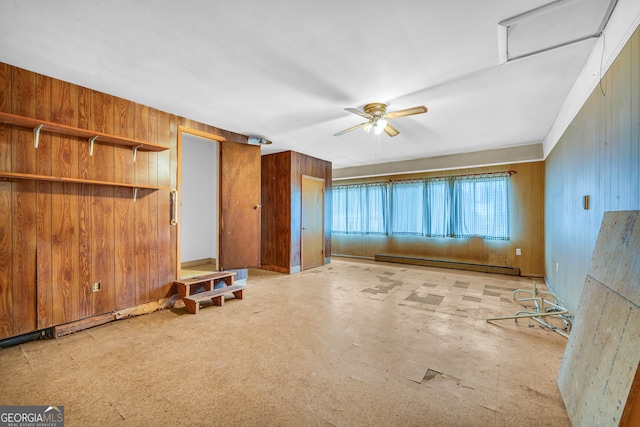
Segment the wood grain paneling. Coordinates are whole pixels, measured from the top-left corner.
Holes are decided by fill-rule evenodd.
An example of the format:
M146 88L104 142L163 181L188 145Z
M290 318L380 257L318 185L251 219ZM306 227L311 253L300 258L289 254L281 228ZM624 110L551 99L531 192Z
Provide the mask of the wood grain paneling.
M35 116L35 106L36 84L35 75L25 70L15 69L13 74L12 85L11 113L26 116ZM12 172L29 173L36 173L36 150L33 143L33 132L29 129L13 127L11 131L11 140L13 141L11 155L12 155L11 168Z
M136 233L135 224L135 206L133 200L132 190L124 188L115 188L115 213L116 217L115 234L116 266L115 270L116 302L116 307L130 307L136 304L136 266L135 237ZM115 98L115 124L114 131L116 135L131 138L135 138L135 104L120 98ZM134 167L132 150L122 147L115 147L115 182L134 182Z
M640 30L636 29L633 35L564 133L546 160L545 215L545 264L547 281L569 309L574 311L578 303L604 213L608 211L640 209L640 181L638 177L640 168L640 143L638 139L638 128L640 124ZM590 210L583 210L582 201L585 195L590 195Z
M52 239L53 305L53 318L55 325L69 322L79 318L77 307L78 301L79 264L78 259L78 203L77 188L76 184L52 183Z
M12 182L0 182L0 337L13 336L13 305L12 284L13 254L12 243L13 239L12 232ZM13 67L0 63L0 111L11 112L12 77ZM12 146L10 137L11 127L4 125L0 125L0 171L11 171L11 150Z
M169 297L172 293L173 281L177 278L173 276L175 262L172 263L172 243L171 234L175 227L170 225L170 197L168 191L159 191L157 195L158 199L157 232L158 240L157 244L158 250L158 288L157 299ZM157 173L158 177L158 185L165 187L170 187L172 174L171 171L171 156L174 150L158 153ZM158 112L157 123L158 121L158 143L163 145L170 146L172 141L171 130L172 119L170 115L162 112Z
M135 138L135 103L119 98L114 98L115 118L114 134L118 136L130 138ZM115 172L114 176L115 182L133 183L135 175L135 165L133 161L133 154L130 148L119 146L115 146Z
M66 323L79 318L79 257L78 187L76 184L52 183L52 235L53 319L56 324ZM78 87L58 80L52 80L51 96L52 118L55 122L73 126L78 124ZM79 165L78 148L77 140L56 134L52 139L52 173L58 176L77 177Z
M37 314L36 277L36 183L32 181L13 182L12 222L13 234L12 244L13 256L12 293L14 310L13 329L13 334L20 334L34 330L36 326ZM22 115L31 116L35 115L36 83L35 75L24 70L15 69L13 75L12 102L12 113ZM26 129L15 129L11 130L12 148L12 172L32 173L36 172L36 150L33 144L33 133Z
M158 264L159 252L159 232L158 225L159 191L149 191L146 197L148 201L148 232L149 262L148 267L149 271L148 275L148 296L149 300L157 300L163 297L158 297L158 289L154 284L159 283L159 268ZM147 169L149 185L158 185L158 153L154 152L145 153L148 160ZM158 137L158 111L150 107L147 131L148 142L157 143Z
M176 227L169 224L169 192L165 190L138 190L138 200L134 203L132 189L109 186L14 179L0 182L0 339L37 329L78 321L85 318L169 297L175 292L177 245ZM114 182L149 184L175 188L177 184L177 123L188 123L193 127L231 141L247 143L244 136L165 113L126 100L0 63L0 111L168 146L169 150L158 153L139 152L134 164L132 149L105 143L96 143L91 156L87 139L48 132L41 132L38 150L34 147L32 129L0 124L0 170ZM243 155L226 158L242 179ZM259 149L244 144L254 158ZM100 281L101 289L94 293L90 285ZM230 193L225 200L233 204L236 198ZM256 177L252 187L258 188Z
M41 329L53 325L53 288L52 265L52 226L51 222L52 200L52 183L40 181L36 183L37 189L37 211L36 215L37 235L36 259L37 263L37 328ZM36 113L36 118L51 121L51 79L47 77L38 75L36 81L37 88ZM52 170L52 158L51 135L47 133L41 133L37 153L37 174L50 175Z
M13 335L13 302L12 277L13 273L12 228L12 184L9 182L0 182L0 337L7 337Z
M78 87L78 118L77 127L81 129L88 129L91 115L91 91L82 87ZM91 179L92 175L91 171L92 165L89 142L78 140L78 147L79 159L78 178Z
M0 63L0 111L4 112L11 113L12 76L12 72L13 68L6 64ZM12 146L9 135L11 131L11 126L0 124L0 171L4 172L11 171L11 160L12 158L11 151Z
M77 185L78 191L78 227L79 231L78 240L79 250L78 254L79 270L78 297L77 295L78 315L81 319L93 315L91 301L93 292L91 283L92 277L91 242L92 229L91 212L92 186L84 184ZM89 124L91 103L90 99L91 93L88 89L80 87L78 91L78 128L87 129ZM86 179L91 178L91 160L89 143L78 143L78 177ZM75 143L74 139L70 139L71 144Z
M138 305L151 300L149 281L150 249L151 236L149 212L149 200L150 192L146 190L139 190L137 199L134 204L134 222L135 234L134 238L135 256L135 304ZM149 107L135 104L135 132L134 139L142 141L150 141ZM145 185L149 183L149 162L148 153L137 153L135 163L135 182Z
M34 330L36 326L37 314L36 277L36 199L35 182L27 182L25 183L13 183L12 223L13 253L12 285L13 289L14 323L13 334L20 334Z
M101 290L97 292L91 292L90 299L92 316L112 311L116 308L116 290L114 261L115 257L115 192L113 187L107 186L93 186L93 193L91 211L92 234L91 239L91 267L92 275L90 283L100 283ZM91 102L91 118L90 127L97 131L110 134L114 132L114 102L113 97L94 91ZM95 144L92 161L92 175L94 179L109 181L114 181L114 146L109 144Z

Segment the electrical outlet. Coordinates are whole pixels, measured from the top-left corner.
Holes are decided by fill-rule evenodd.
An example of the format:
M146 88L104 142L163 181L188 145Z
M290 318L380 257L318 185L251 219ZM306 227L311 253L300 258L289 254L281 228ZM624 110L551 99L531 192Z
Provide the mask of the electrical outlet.
M95 292L100 291L101 289L101 284L100 282L96 282L92 284L92 291Z
M556 262L555 267L556 272L560 271L559 270L559 264L560 263Z
M521 250L520 248L516 248L516 254L517 256L521 256L522 252L521 254Z

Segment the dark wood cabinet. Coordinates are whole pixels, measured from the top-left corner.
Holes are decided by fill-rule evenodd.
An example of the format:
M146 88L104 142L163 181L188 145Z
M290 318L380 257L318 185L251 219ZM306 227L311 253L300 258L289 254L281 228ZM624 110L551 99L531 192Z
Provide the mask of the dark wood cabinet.
M322 211L317 213L322 216L324 224L321 241L325 264L330 263L331 243L331 196L332 166L330 162L292 151L263 155L261 159L262 219L261 244L261 268L289 274L296 273L304 268L302 260L302 244L304 229L302 210L303 202L302 180L304 176L324 180L324 197Z

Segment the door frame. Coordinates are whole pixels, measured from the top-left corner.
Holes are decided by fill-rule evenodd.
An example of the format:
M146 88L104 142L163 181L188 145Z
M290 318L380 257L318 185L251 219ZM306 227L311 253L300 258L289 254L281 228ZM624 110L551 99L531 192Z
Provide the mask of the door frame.
M226 141L226 138L207 132L202 131L184 126L180 125L179 124L177 132L177 171L176 188L178 195L177 211L176 238L176 270L177 278L180 279L181 275L181 233L182 211L182 199L180 196L182 192L182 135L187 134L215 141L219 143ZM219 208L216 213L219 223ZM221 201L218 200L218 208ZM218 192L218 198L220 198L219 191Z

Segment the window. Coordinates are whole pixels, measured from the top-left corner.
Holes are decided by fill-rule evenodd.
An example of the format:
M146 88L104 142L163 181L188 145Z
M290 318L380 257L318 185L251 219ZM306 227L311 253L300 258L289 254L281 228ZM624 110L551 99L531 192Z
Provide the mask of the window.
M476 178L472 177L464 177L456 179L453 184L453 203L454 209L452 225L453 236L464 238L474 236L479 236L486 239L505 240L510 239L510 193L508 176L481 176Z
M509 173L489 174L445 177L419 180L395 181L388 184L369 184L333 187L333 233L386 234L388 222L390 234L415 236L467 238L474 236L496 240L510 240L510 192ZM386 212L390 213L388 221ZM390 198L386 195L390 190Z
M450 227L451 195L450 184L448 180L444 179L435 179L426 181L426 198L425 203L429 212L425 219L425 235L431 237L446 237L451 235Z
M424 181L416 181L414 182L395 182L391 184L392 199L391 208L391 230L392 234L399 234L420 235L424 235L424 219L425 215L424 210Z
M340 186L332 187L333 199L333 233L386 234L387 226L387 184L371 184Z
M450 237L450 215L451 197L450 184L447 179L431 179L427 180L400 182L396 182L391 185L392 190L391 229L392 234L398 234L419 235L433 237Z

